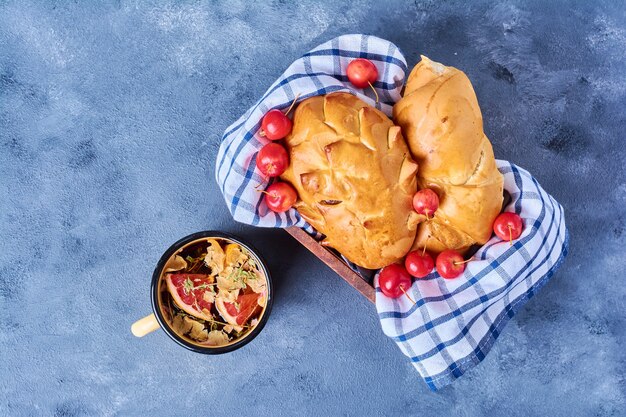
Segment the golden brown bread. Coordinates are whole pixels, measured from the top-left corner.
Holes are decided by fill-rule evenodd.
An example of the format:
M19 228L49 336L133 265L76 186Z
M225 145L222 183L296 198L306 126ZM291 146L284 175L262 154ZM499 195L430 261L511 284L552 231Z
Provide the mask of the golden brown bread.
M415 161L419 164L418 188L432 188L440 196L440 205L433 219L420 223L414 247L421 248L425 245L429 251L439 252L445 249L465 250L475 243L483 244L491 237L493 221L501 209L503 198L503 178L497 169L491 144L483 131L482 115L472 86L466 75L460 70L434 62L423 56L422 60L412 71L407 81L403 98L394 105L393 113L395 122L401 127Z
M412 208L412 197L416 191L416 176L417 166L413 160L399 128L383 113L349 93L335 93L311 98L300 103L295 112L292 132L286 139L290 160L289 168L281 177L296 188L299 198L295 206L301 216L326 237L323 243L336 249L348 259L360 266L373 269L380 268L399 260L408 252L415 238L417 215Z

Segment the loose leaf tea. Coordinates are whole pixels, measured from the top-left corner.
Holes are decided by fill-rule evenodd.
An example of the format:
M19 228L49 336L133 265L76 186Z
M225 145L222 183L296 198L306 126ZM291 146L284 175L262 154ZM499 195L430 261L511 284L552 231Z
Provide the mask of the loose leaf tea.
M257 325L266 305L267 297L267 280L250 252L238 244L224 239L203 239L184 248L174 255L166 264L160 283L161 299L161 308L167 321L176 333L200 345L209 346L224 346L241 338Z

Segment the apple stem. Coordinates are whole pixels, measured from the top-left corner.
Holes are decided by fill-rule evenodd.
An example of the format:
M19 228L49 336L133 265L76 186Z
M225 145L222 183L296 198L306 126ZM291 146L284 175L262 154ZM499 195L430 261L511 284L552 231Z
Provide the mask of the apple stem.
M373 85L368 80L368 83L374 93L376 97L376 103L380 102L379 101L379 97L377 92Z
M261 137L265 137L266 136L264 131L262 129L261 132L259 134Z
M426 250L426 246L431 236L429 235L428 234L425 244L424 242L424 246L423 248L422 255L420 256L424 257Z
M400 287L399 287L401 290L410 301L415 305L416 303L405 290L403 286L404 285L400 285Z
M292 109L299 97L300 97L301 93L298 93L295 97L287 111L286 110L285 115L288 115Z
M507 226L509 230L510 240L510 246L512 246L512 227L509 225Z
M467 263L474 260L473 256L472 258L469 259L461 262L453 262L454 265L458 265Z

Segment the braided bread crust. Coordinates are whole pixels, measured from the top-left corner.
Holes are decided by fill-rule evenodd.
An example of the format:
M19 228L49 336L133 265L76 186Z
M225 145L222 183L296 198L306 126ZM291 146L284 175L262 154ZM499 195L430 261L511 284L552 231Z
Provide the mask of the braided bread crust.
M497 169L491 143L484 133L482 116L474 90L467 76L460 70L442 65L422 56L422 60L412 71L407 81L403 98L393 108L394 121L402 128L413 157L420 167L418 175L418 188L431 188L439 195L440 205L433 218L420 223L414 247L419 248L426 246L427 250L437 253L446 249L464 251L474 244L485 244L492 234L492 223L501 210L503 198L503 177Z

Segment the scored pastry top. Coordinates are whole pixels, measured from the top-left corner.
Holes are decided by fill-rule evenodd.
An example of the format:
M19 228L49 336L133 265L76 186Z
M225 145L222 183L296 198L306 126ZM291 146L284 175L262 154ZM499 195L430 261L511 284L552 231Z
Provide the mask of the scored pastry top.
M416 173L418 168L411 156L400 129L383 113L349 93L334 93L307 99L298 105L294 115L292 132L286 139L290 160L289 168L281 177L296 188L299 198L295 206L301 216L326 237L323 243L336 249L348 259L360 266L373 269L380 268L399 260L408 252L415 238L418 216L412 208L411 200L417 188Z

